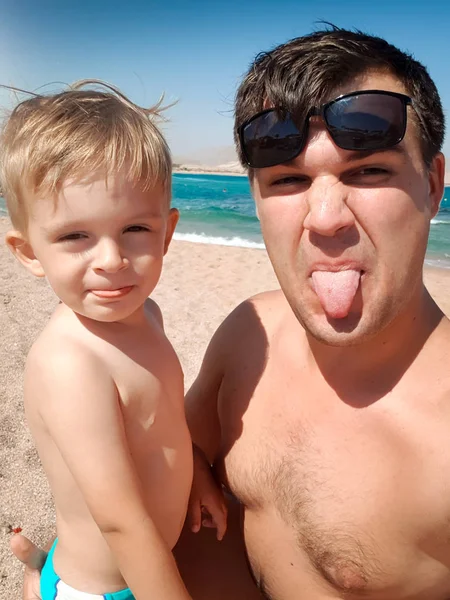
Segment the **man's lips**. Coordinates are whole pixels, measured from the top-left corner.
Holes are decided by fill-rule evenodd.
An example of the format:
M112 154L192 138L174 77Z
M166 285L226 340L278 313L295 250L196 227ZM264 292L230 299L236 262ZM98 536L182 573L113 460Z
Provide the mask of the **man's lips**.
M90 292L94 295L100 298L110 299L114 299L122 297L128 294L132 290L134 286L128 286L115 289L91 289Z
M361 262L357 261L349 260L351 261L347 261L335 262L317 262L312 265L309 270L310 276L313 272L318 271L337 272L349 270L359 271L363 274L365 270Z

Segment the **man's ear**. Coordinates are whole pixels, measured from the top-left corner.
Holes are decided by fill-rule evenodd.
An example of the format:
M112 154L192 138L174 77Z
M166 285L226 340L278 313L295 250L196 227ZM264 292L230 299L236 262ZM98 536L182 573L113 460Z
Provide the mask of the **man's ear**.
M432 218L435 217L439 210L440 204L444 194L445 178L445 158L442 153L438 153L433 159L428 173L429 185L429 195Z
M166 231L164 245L164 256L167 252L174 233L177 224L179 219L179 211L175 208L171 208L169 214L167 221Z
M35 255L31 245L24 235L19 231L13 230L6 233L6 243L8 247L17 259L36 277L45 277L44 271L40 262Z
M249 181L251 194L254 202L255 204L255 211L257 219L260 220L258 207L256 203L254 191L254 170L250 168L248 174Z

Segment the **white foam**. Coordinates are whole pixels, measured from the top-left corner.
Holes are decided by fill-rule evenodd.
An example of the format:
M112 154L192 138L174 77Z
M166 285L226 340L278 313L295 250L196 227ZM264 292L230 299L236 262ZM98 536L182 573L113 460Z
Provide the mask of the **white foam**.
M218 236L208 236L204 234L186 233L174 233L174 239L180 241L187 241L195 243L199 243L215 245L228 246L252 248L260 249L264 249L265 245L262 243L252 241L236 236L230 238Z
M446 259L430 259L426 258L425 260L425 264L430 267L438 268L443 269L450 269L450 260Z
M431 224L450 224L450 220L432 219L431 222Z

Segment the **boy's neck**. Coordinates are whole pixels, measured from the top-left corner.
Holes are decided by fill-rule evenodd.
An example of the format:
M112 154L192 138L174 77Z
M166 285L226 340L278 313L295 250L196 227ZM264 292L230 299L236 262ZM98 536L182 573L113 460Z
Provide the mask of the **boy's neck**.
M137 310L123 319L112 321L102 321L90 318L72 311L78 321L90 330L95 329L107 330L112 329L121 329L125 331L126 329L135 330L141 328L147 321L147 317L145 311L145 306L141 305Z

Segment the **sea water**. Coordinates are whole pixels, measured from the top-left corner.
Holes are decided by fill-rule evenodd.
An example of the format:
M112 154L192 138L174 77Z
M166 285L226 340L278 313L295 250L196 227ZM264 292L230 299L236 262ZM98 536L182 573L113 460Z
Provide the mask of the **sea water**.
M180 210L180 220L176 230L175 239L214 244L259 248L264 248L259 222L256 215L254 202L251 195L249 183L247 177L221 175L181 173L173 175L173 205ZM432 220L426 262L431 265L450 269L450 187L446 187L443 201L438 215ZM0 214L6 214L4 201L0 198Z
M251 196L249 183L246 177L215 175L173 174L173 205L180 209L180 220L175 238L189 241L260 248L264 248L259 222L256 216L254 201ZM450 187L446 187L439 214L432 220L426 262L431 265L450 269Z

